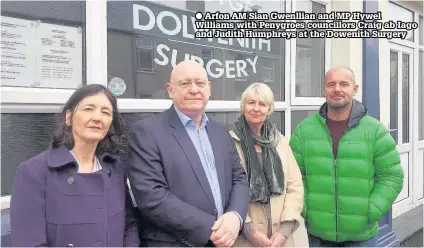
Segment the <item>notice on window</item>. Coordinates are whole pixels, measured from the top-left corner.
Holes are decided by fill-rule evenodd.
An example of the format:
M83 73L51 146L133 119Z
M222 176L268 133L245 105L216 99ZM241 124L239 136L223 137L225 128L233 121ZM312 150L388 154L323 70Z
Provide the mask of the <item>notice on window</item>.
M34 83L35 77L35 69L34 45L35 37L34 22L30 21L6 17L1 17L1 85L16 86L29 86Z
M1 44L2 64L1 76L2 80L1 85L6 86L39 87L46 88L75 88L82 84L82 33L80 27L72 27L6 17L2 17L2 40Z
M79 28L62 26L50 24L41 24L37 29L37 36L38 48L36 51L36 81L43 85L43 87L66 88L74 88L76 84L80 84L82 79L82 39L81 37L82 33Z

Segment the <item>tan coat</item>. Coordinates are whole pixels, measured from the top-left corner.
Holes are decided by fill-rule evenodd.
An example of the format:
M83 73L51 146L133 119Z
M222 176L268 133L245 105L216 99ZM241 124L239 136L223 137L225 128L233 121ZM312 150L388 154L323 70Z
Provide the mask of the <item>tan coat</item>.
M301 174L296 161L292 153L288 139L282 135L277 148L279 154L283 165L284 181L284 190L283 195L271 197L270 203L271 207L272 233L279 231L282 222L285 221L295 220L296 222L294 231L287 241L284 247L309 247L309 243L305 226L301 213L303 207L304 193L303 184ZM268 224L263 204L257 203L249 203L248 214L246 219L246 223L252 222L254 229L259 231L262 233L267 234L267 230ZM244 158L240 144L240 140L233 131L229 131L235 142L235 144L243 166L246 169ZM252 247L251 243L245 239L243 235L240 235L233 246L238 247Z

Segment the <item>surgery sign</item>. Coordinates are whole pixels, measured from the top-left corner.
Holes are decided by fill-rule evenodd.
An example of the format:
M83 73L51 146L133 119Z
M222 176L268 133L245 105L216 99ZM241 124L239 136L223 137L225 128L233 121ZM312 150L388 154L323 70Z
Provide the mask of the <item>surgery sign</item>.
M163 66L171 65L174 67L177 62L177 55L185 60L190 59L198 62L203 65L208 73L209 77L217 79L222 77L231 78L247 77L257 73L258 57L278 56L281 50L281 43L277 40L258 38L196 38L195 34L197 30L196 23L195 12L168 7L150 2L145 1L133 2L121 1L123 2L109 2L113 7L108 7L108 16L120 16L120 18L108 18L108 27L116 29L128 31L132 33L150 37L156 40L155 45L155 54L154 61L156 65ZM200 54L195 53L203 47L209 49L217 49L228 52L234 52L245 55L240 58L229 58L221 60L214 58L205 61ZM194 49L183 49L186 51L178 51L182 46Z

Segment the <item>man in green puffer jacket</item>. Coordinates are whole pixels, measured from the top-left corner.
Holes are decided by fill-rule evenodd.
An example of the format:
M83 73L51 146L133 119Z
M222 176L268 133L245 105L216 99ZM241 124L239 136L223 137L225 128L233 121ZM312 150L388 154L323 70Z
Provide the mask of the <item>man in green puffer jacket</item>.
M378 222L388 211L403 187L403 171L400 165L400 156L396 148L396 143L384 125L374 118L368 115L365 106L353 98L358 89L353 72L347 67L336 67L327 72L324 82L324 93L326 101L315 115L305 119L297 126L291 139L290 144L302 174L304 186L304 206L302 215L305 219L309 235L310 246L377 246L378 238Z

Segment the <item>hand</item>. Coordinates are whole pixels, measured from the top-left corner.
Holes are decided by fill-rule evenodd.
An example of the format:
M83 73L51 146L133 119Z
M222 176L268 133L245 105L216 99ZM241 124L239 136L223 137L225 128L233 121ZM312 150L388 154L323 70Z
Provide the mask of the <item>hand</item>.
M258 231L254 231L248 238L249 242L254 246L252 247L269 247L272 245L272 241L264 234Z
M276 232L272 235L271 239L272 243L271 247L283 247L285 244L287 240L287 238L282 234L278 232Z
M231 247L234 243L239 234L240 226L240 219L236 214L232 212L228 212L221 216L215 223L211 229L212 233L210 239L216 246L221 247Z

